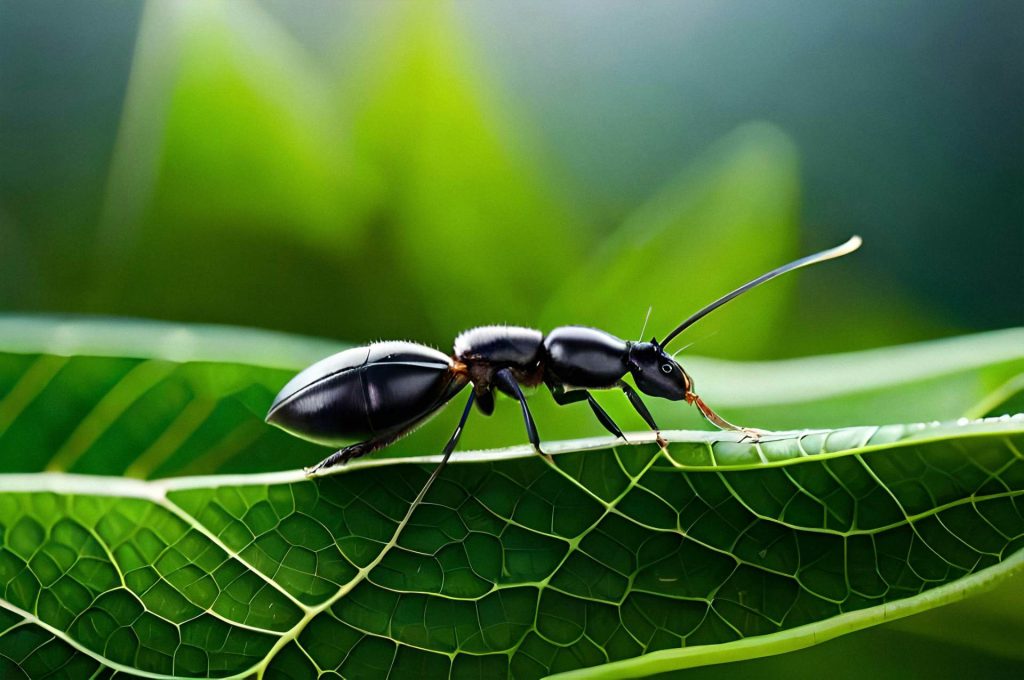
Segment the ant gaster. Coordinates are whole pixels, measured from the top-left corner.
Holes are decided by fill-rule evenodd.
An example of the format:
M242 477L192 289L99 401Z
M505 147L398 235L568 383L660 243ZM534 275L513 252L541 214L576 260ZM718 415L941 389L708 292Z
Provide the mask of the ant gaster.
M474 402L484 415L493 414L495 390L519 401L528 437L535 450L543 455L539 435L521 386L547 385L558 405L586 401L603 427L618 438L625 439L622 431L592 396L591 390L620 389L650 428L658 433L659 428L637 391L623 379L629 373L639 390L649 396L693 404L705 418L720 429L739 431L755 442L764 431L735 426L714 412L694 391L693 380L666 349L673 339L696 321L745 292L786 272L853 252L862 241L856 235L842 245L791 262L750 281L693 314L660 341L628 342L599 329L580 326L559 326L546 335L535 329L509 326L486 326L465 331L456 338L452 356L413 342L387 341L346 350L315 363L290 380L276 397L265 420L304 439L335 447L351 442L307 471L310 475L386 447L419 426L469 384L472 388L456 429L445 446L439 471L455 448ZM658 443L665 445L659 431Z

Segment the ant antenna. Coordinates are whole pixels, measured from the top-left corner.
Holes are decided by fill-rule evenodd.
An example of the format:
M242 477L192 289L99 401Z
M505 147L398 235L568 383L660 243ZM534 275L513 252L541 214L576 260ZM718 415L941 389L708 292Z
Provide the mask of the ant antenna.
M653 307L654 306L649 306L646 314L644 323L641 331L639 340L642 341L644 334L645 334L648 323Z
M670 356L674 360L677 355L682 352L694 345L696 341L691 342L679 349Z
M671 358L675 359L678 354L688 349L696 344L716 335L720 331L716 330L701 338L699 338L688 343L681 348L672 353Z
M664 347L675 338L678 334L711 312L745 292L759 285L790 271L823 261L840 257L853 252L861 246L862 239L855 235L841 245L799 259L770 271L743 285L706 306L691 316L670 332L660 344Z

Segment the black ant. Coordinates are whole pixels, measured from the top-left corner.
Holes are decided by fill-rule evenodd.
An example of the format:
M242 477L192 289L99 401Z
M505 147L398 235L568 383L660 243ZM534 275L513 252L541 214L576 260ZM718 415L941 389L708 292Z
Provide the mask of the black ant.
M537 330L511 326L486 326L465 331L456 338L452 357L414 342L387 341L342 351L303 370L278 393L265 420L305 439L332 446L359 439L334 453L307 471L312 474L386 447L419 426L469 384L473 386L456 429L444 447L440 470L455 448L474 402L484 415L493 414L495 389L519 401L529 440L537 452L543 454L537 429L520 386L547 385L558 405L586 401L603 427L616 437L624 439L622 431L592 396L591 389L621 389L637 412L655 433L660 430L637 391L623 379L629 373L640 391L650 396L693 404L706 419L722 430L739 431L756 442L764 431L736 426L715 413L694 391L693 380L665 349L678 334L712 311L745 292L791 270L849 254L862 244L856 235L842 245L791 262L750 281L693 314L660 341L628 342L599 329L580 326L559 326L546 335ZM659 445L666 445L658 433Z

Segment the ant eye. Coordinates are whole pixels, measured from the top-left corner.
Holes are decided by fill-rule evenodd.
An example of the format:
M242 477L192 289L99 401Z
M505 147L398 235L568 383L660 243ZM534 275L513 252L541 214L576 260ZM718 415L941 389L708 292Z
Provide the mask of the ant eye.
M661 366L662 373L669 374L672 372L673 368L671 364L666 363Z

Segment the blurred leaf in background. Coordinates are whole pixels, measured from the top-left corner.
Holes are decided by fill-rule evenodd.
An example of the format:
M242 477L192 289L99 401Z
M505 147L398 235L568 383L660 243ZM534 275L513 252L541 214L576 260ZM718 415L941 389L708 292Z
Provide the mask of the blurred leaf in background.
M808 152L798 134L768 122L743 123L717 141L704 131L695 152L673 156L670 177L621 220L578 187L543 146L539 126L504 90L485 25L467 6L449 3L335 4L282 2L151 2L138 17L102 4L79 10L83 24L138 28L122 112L110 111L112 161L92 159L92 175L106 180L105 206L92 212L52 189L39 193L5 191L0 221L4 275L0 289L14 309L81 311L269 327L359 343L382 338L411 338L447 350L456 332L476 324L510 322L549 327L570 323L593 324L634 339L649 305L654 307L648 334L662 335L683 317L736 285L794 256L832 245L832 225L807 224L799 167ZM860 349L964 330L895 282L902 273L879 268L892 255L867 234L866 246L853 257L783 279L730 304L680 338L681 356L704 395L740 421L771 427L878 422L880 412L906 420L908 397L864 389L837 418L836 404L742 399L767 383L758 366L733 371L692 358L696 354L761 359ZM0 2L20 32L5 24L12 56L0 77L30 103L29 83L54 77L26 70L39 55L19 47L18 35L39 32L73 42L61 27L73 14L31 12ZM542 436L556 439L601 433L586 409L557 409L543 393L534 403ZM485 427L467 433L468 447L520 442L521 427L515 409L500 409ZM706 427L692 410L663 402L652 406L666 427ZM602 405L628 429L640 425L619 394L600 394ZM9 159L32 161L24 154L0 156L6 186L37 186L30 171L23 178ZM452 426L446 413L397 448L411 451ZM28 117L7 98L4 129L32 130ZM914 384L932 407L944 376ZM640 118L631 130L672 139L671 131ZM99 31L92 48L133 50ZM800 370L770 374L777 384L799 384ZM684 84L693 64L681 58L672 62ZM670 77L661 71L638 73L643 83ZM580 125L604 119L608 112L594 108ZM663 92L650 91L651 106L666 105ZM600 23L602 14L580 13L577 20ZM46 161L72 162L51 149ZM932 252L922 243L914 253L926 260ZM3 148L22 149L13 135ZM580 56L564 54L564 69ZM969 377L960 394L974 394ZM718 120L706 130L729 130ZM564 26L571 45L579 36Z
M562 143L513 95L503 48L526 50L523 69L549 46L516 43L527 25L509 18L508 46L482 40L494 27L476 9L452 3L296 4L278 2L153 2L127 13L105 2L72 10L44 2L36 12L3 1L4 58L0 162L0 236L4 238L2 292L10 308L79 311L264 326L357 341L406 336L447 348L457 331L480 323L593 324L633 338L649 305L654 307L650 331L662 333L704 302L787 258L834 244L836 230L864 232L868 243L857 258L775 284L719 312L688 335L695 353L742 358L767 358L859 349L968 330L897 282L907 273L884 265L894 257L888 237L879 241L873 224L809 222L798 167L818 150L806 147L807 132L731 115L704 126L684 151L657 161L674 179L625 185L619 197L590 194L551 151ZM692 81L694 43L678 54L665 51L673 69L637 72L637 87L663 82L710 103L700 84L720 65L711 63ZM657 122L681 104L656 89L646 93L654 118L635 121L629 140L641 143L653 133L671 145L676 133ZM606 73L603 60L581 67L575 51L549 77L566 85L565 107L576 107L570 73ZM675 21L677 11L660 8L637 18L636 36L648 35L654 20ZM580 117L581 132L608 118L608 101ZM616 14L578 13L577 19L594 30ZM58 47L44 55L25 46L28 34ZM616 216L625 194L641 197L622 220ZM576 32L564 26L567 45L583 50ZM606 72L609 86L622 87L623 72ZM65 31L67 21L91 27L86 33ZM623 149L621 174L636 161ZM822 215L820 190L813 190L815 214ZM921 243L914 261L935 255ZM59 65L77 75L58 82ZM812 187L823 171L812 164ZM658 28L649 47L659 53Z
M739 129L712 147L624 222L550 304L543 320L546 328L573 322L597 326L636 340L648 305L654 307L647 335L662 337L693 311L749 279L795 257L798 250L799 179L797 153L791 141L779 130L767 124L750 124ZM690 339L708 334L710 327L727 328L731 331L714 339L714 351L737 358L763 356L766 342L775 335L789 281L752 293L742 304L718 312L713 325L706 322Z
M303 325L315 330L315 319L307 318L309 303L294 304L296 279L310 283L307 295L337 301L350 280L372 193L360 178L333 109L329 84L298 44L255 5L238 3L152 3L143 18L112 175L98 257L100 283L93 300L93 309L145 316L155 308L172 318L222 319L235 322L262 317L267 325Z
M102 2L71 6L61 2L20 3L0 0L0 303L5 309L83 311L93 284L92 268L93 247L114 140L119 126L123 92L131 61L137 24L143 4Z
M446 348L460 329L487 323L534 324L546 299L567 271L572 271L591 238L557 196L523 146L507 112L500 111L473 67L478 62L455 27L449 6L438 2L412 5L371 61L372 67L357 81L362 92L348 94L355 118L354 137L361 158L383 179L385 190L376 225L376 236L398 270L387 267L387 277L408 278L412 290L393 290L393 305L410 306L401 296L414 292L429 311L432 331L427 337Z
M373 58L365 60L343 89L264 11L252 4L151 4L144 17L109 197L105 245L115 261L104 265L95 308L142 315L156 307L169 317L245 322L365 339L415 333L420 339L448 342L461 323L482 323L498 314L506 321L530 322L559 274L561 262L577 260L570 218L548 195L530 164L513 152L514 144L464 65L473 62L450 53L457 40L449 11L442 5L411 6Z
M1 288L14 308L84 311L265 326L360 341L384 337L412 337L446 349L457 331L480 323L593 324L633 338L649 305L654 307L651 332L663 332L695 308L739 283L797 254L833 244L815 225L803 226L798 144L789 133L767 122L743 125L698 152L673 159L675 176L620 221L595 209L543 147L528 113L504 93L482 45L469 39L474 18L450 3L401 3L384 7L326 6L316 32L289 3L153 3L138 17L139 27L123 108L109 146L114 151L107 173L101 157L89 167L106 185L102 210L88 208L92 190L83 184L56 202L54 192L4 194L11 209L3 219L6 277ZM889 281L899 272L878 271L881 243L869 239L858 260L830 265L829 273L800 274L729 306L691 332L692 352L741 358L767 358L873 346L963 330ZM109 25L112 10L102 5L89 10ZM52 12L48 23L21 28L51 31L59 15ZM34 186L31 171L7 186ZM332 35L343 37L344 49L325 49ZM14 130L31 130L29 119L13 117Z

